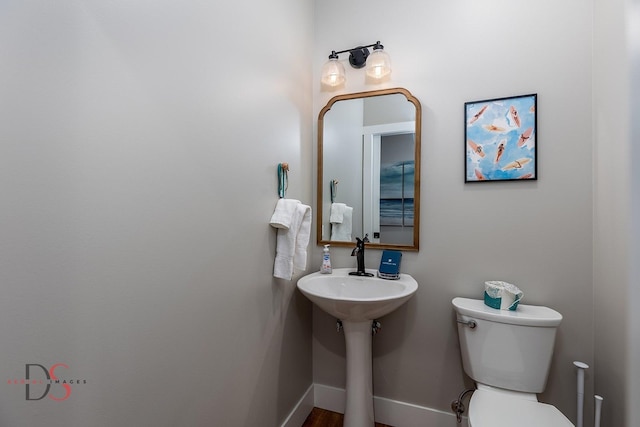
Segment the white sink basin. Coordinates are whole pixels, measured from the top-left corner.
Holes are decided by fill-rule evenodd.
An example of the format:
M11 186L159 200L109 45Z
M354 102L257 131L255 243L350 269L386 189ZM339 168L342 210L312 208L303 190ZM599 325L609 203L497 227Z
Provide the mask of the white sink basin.
M299 279L297 285L301 292L324 311L341 320L358 321L373 320L392 312L413 296L419 285L410 275L404 274L398 280L389 280L373 277L352 276L348 274L353 268L334 269L332 274L313 273ZM366 270L375 274L376 270Z
M299 279L297 285L301 292L323 310L342 321L346 346L346 396L344 422L343 427L374 427L374 419L371 340L372 336L372 321L393 311L413 296L417 290L418 284L410 275L402 274L398 280L388 280L375 277L366 277L349 275L353 268L333 269L333 274L312 273ZM376 270L366 270L375 274Z

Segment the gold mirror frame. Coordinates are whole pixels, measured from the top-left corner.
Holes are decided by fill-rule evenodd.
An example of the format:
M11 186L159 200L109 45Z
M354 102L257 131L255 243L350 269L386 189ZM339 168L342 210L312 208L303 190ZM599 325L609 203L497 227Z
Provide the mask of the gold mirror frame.
M338 95L330 99L326 105L320 112L318 117L317 166L317 204L316 237L318 246L328 244L339 247L353 247L355 243L355 236L353 242L324 240L322 235L323 223L323 201L325 182L323 171L323 151L324 117L336 102L347 100L374 97L386 95L401 94L405 96L406 100L415 106L415 141L414 160L415 164L414 181L414 211L413 244L366 243L368 248L377 249L389 249L413 251L419 251L420 196L420 189L421 137L421 103L409 91L403 88L392 88L380 90Z

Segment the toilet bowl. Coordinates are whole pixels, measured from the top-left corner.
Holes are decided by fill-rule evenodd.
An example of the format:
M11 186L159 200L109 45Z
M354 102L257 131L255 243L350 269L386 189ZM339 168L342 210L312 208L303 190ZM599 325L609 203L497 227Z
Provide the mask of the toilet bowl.
M478 388L472 395L469 406L469 427L575 427L555 406L529 399L525 396L506 395L499 392Z
M562 315L556 311L546 307L520 304L516 311L499 310L486 306L484 301L459 297L452 300L456 316L464 372L475 381L477 387L469 401L469 427L573 427L572 423L555 407L538 401L536 394L542 392L545 388L554 347L556 330L562 319Z

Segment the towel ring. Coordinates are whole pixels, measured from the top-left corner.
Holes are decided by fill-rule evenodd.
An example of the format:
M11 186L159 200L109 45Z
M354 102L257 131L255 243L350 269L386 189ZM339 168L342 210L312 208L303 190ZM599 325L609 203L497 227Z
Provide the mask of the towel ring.
M279 198L284 198L286 194L286 190L288 189L288 175L289 167L288 163L283 162L283 163L278 164L277 173L278 171L278 192Z
M331 203L334 203L337 196L337 186L339 182L338 180L334 179L330 181L330 195Z

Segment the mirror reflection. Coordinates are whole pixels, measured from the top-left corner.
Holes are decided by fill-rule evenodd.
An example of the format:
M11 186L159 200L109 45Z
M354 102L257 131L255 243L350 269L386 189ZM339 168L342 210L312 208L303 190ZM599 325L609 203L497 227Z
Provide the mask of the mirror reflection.
M369 241L368 247L389 248L407 250L418 250L420 194L420 171L421 109L419 101L405 89L398 88L336 96L329 101L319 114L318 127L318 203L317 238L318 244L330 244L334 246L354 246L357 237L368 235Z

